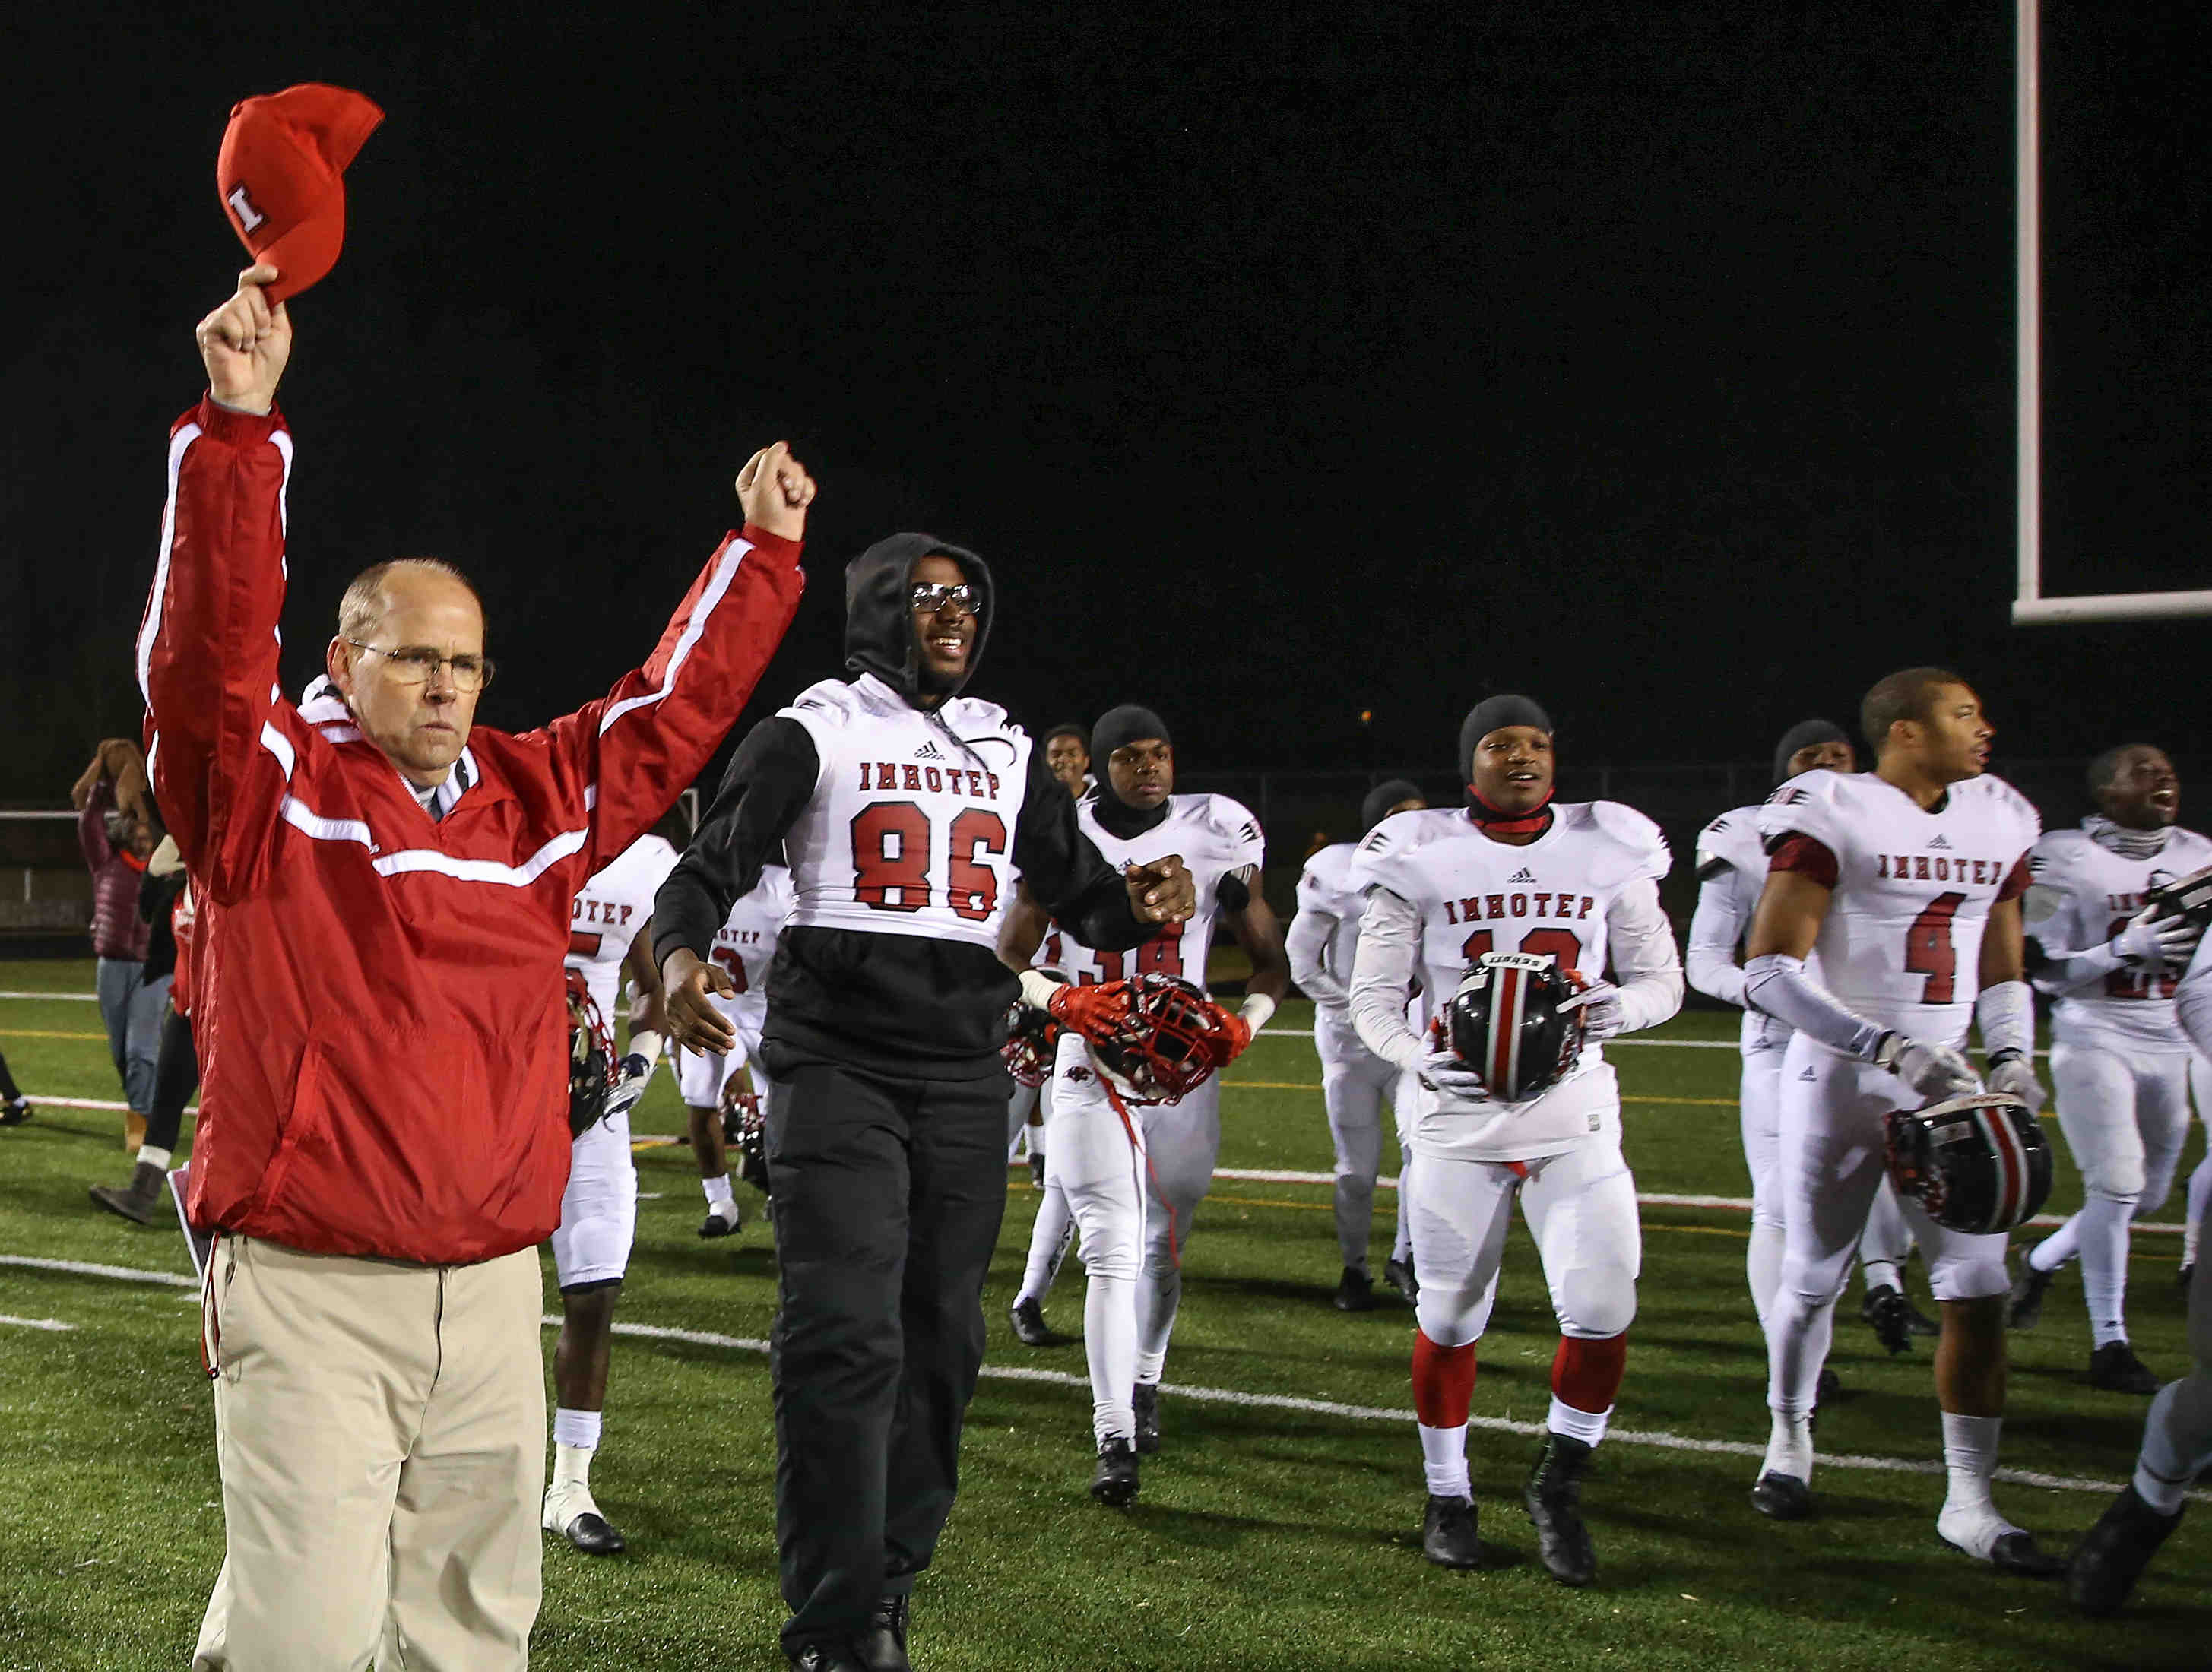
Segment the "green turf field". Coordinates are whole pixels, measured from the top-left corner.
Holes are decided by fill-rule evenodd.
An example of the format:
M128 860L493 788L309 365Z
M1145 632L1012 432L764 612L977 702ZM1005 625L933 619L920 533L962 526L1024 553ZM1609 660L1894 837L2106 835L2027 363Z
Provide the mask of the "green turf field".
M1089 1502L1089 1401L1079 1344L1024 1350L1005 1324L1036 1199L1018 1174L988 1293L992 1350L970 1420L962 1502L915 1605L915 1658L924 1668L1258 1668L2202 1667L2212 1663L2212 1521L2200 1507L2118 1620L2094 1627L2069 1615L2057 1586L2001 1579L1936 1543L1939 1477L1836 1464L1840 1453L1928 1467L1939 1453L1926 1351L1888 1360L1846 1301L1832 1360L1849 1392L1823 1416L1819 1519L1786 1527L1759 1518L1747 1499L1765 1434L1764 1363L1742 1280L1745 1216L1728 1210L1647 1207L1642 1303L1614 1430L1585 1493L1602 1568L1596 1588L1571 1593L1543 1576L1517 1495L1534 1444L1516 1432L1477 1431L1473 1469L1485 1534L1508 1559L1498 1572L1447 1574L1418 1555L1421 1480L1407 1385L1408 1310L1343 1316L1328 1304L1338 1268L1325 1185L1221 1179L1196 1225L1163 1415L1167 1444L1126 1514ZM193 1294L185 1287L0 1262L0 1658L15 1668L182 1668L222 1547L208 1390L197 1365ZM702 1199L685 1150L641 1150L639 1237L622 1316L678 1335L619 1338L594 1489L631 1544L626 1558L592 1562L550 1541L534 1664L549 1669L777 1668L766 1335L774 1256L757 1219L732 1243L697 1241ZM84 1187L127 1176L117 1114L52 1108L0 1136L0 1254L179 1274L189 1269L173 1223L143 1231L93 1210ZM2078 1279L2056 1285L2040 1330L2015 1341L2007 1468L2116 1484L2132 1463L2145 1401L2090 1389ZM1631 1159L1644 1192L1743 1195L1730 1049L1620 1048ZM1310 1040L1266 1035L1231 1073L1224 1097L1224 1167L1326 1172L1330 1157ZM1555 1338L1532 1247L1516 1233L1475 1393L1476 1420L1540 1421ZM0 1049L33 1095L118 1097L90 1003L0 999ZM2184 1368L2176 1236L2138 1236L2130 1313L2138 1351L2162 1374ZM2001 1485L2007 1512L2062 1548L2100 1511L2104 1493ZM90 964L0 963L0 989L88 993ZM640 1134L679 1131L681 1110L664 1075L638 1113ZM1072 1262L1046 1310L1061 1328L1080 1325L1080 1276ZM1691 1014L1658 1038L1732 1039L1729 1018ZM2076 1206L2079 1187L2063 1161L2054 1208ZM1378 1198L1378 1271L1392 1200ZM1308 1007L1291 1004L1278 1025L1310 1026Z

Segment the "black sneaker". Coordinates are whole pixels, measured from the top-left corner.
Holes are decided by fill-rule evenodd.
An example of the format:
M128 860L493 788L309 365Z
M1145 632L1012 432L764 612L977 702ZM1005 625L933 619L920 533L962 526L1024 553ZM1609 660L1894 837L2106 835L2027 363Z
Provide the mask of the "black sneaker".
M1332 1301L1337 1310L1347 1312L1362 1312L1375 1309L1378 1304L1371 1280L1367 1274L1347 1265L1343 1269Z
M2033 1331L2039 1322L2044 1298L2057 1274L2039 1271L2024 1254L2010 1289L2008 1327L2014 1331Z
M1097 1467L1088 1491L1096 1502L1109 1507L1124 1507L1134 1500L1139 1491L1139 1465L1135 1449L1127 1438L1110 1436L1098 1444Z
M2076 1547L2067 1567L2067 1588L2069 1599L2081 1612L2099 1618L2114 1613L2125 1601L2153 1554L2179 1523L2183 1511L2163 1515L2143 1501L2130 1485L2119 1493Z
M2130 1343L2124 1340L2109 1342L2094 1349L2089 1360L2088 1378L2093 1386L2109 1391L2147 1396L2155 1395L2162 1385L2159 1378L2135 1354Z
M1139 1383L1133 1388L1133 1408L1134 1424L1133 1444L1136 1451L1146 1455L1156 1454L1161 1448L1158 1385Z
M1427 1498L1422 1535L1422 1548L1425 1557L1433 1564L1453 1569L1473 1569L1481 1565L1481 1553L1477 1531L1477 1511L1468 1498L1446 1498L1431 1495Z
M1417 1302L1419 1286L1413 1261L1410 1256L1403 1260L1394 1258L1386 1263L1384 1281L1400 1294L1409 1305Z
M868 1626L854 1642L854 1657L868 1672L913 1672L907 1650L909 1600L905 1595L882 1597L872 1615Z
M1769 1518L1787 1521L1807 1519L1813 1512L1808 1481L1771 1470L1762 1473L1751 1492L1753 1506Z
M1010 1308L1008 1316L1015 1335L1021 1344L1030 1347L1041 1347L1052 1344L1056 1339L1042 1315L1041 1300L1031 1298L1017 1300Z
M1879 1341L1893 1356L1909 1350L1911 1342L1910 1306L1900 1290L1892 1285L1869 1286L1863 1298L1861 1316L1871 1328Z
M1597 1561L1593 1543L1579 1511L1579 1492L1594 1448L1577 1439L1547 1432L1524 1489L1524 1505L1538 1535L1540 1560L1555 1580L1577 1588L1592 1584L1597 1574Z

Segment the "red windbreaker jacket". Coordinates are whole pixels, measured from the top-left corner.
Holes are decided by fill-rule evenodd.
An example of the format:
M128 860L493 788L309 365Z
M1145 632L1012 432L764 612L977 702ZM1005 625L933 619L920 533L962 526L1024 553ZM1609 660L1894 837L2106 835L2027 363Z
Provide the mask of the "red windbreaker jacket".
M462 760L469 786L441 822L430 819L397 770L333 703L305 715L277 690L288 482L295 447L280 416L240 415L204 400L172 430L160 558L137 650L150 770L199 908L191 982L204 1089L187 1212L195 1227L261 1237L299 1249L447 1263L477 1262L536 1244L556 1229L569 1161L563 961L572 897L584 881L653 824L703 768L740 710L792 618L803 586L797 544L748 527L718 547L643 666L580 712L520 736L476 727Z

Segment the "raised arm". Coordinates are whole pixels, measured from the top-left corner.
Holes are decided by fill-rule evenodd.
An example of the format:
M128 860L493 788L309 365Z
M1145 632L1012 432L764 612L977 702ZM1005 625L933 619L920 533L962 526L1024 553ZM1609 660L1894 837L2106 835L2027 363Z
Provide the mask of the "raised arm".
M284 595L285 497L293 441L273 404L293 340L286 307L268 304L262 288L277 276L264 264L241 274L234 296L200 322L196 337L208 377L208 396L173 428L168 454L168 496L155 579L136 653L154 787L168 824L201 887L217 901L235 897L264 857L300 742L277 715L278 628Z
M546 727L546 734L586 792L591 810L587 871L604 864L650 828L705 768L744 705L795 613L804 583L799 563L807 508L816 486L781 441L755 453L736 480L744 526L725 538L685 595L649 658L604 698Z

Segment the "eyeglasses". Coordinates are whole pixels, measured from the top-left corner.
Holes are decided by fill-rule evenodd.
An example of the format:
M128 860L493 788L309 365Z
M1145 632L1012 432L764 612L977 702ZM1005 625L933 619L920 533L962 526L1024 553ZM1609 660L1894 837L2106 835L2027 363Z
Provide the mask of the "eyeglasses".
M449 670L453 686L461 692L476 692L489 685L494 677L495 665L488 657L470 654L443 655L425 646L391 650L347 638L343 641L356 648L382 655L391 666L394 680L404 686L428 686L441 667Z
M981 609L981 590L970 583L963 582L958 584L917 583L909 589L910 607L915 613L933 614L951 606L963 613L979 616Z

